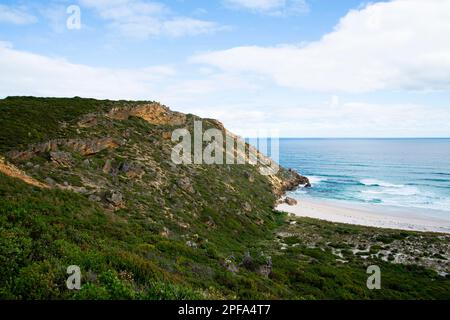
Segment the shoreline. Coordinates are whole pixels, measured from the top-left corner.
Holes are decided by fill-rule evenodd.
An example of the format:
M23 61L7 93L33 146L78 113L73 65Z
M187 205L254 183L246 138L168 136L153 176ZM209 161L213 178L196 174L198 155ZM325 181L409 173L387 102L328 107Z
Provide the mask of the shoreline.
M307 217L332 222L372 227L392 229L412 231L445 233L450 234L450 220L420 216L416 214L412 210L408 212L408 208L395 210L388 208L382 208L372 209L362 205L354 204L348 205L325 200L302 199L294 198L299 202L295 205L289 205L285 203L279 204L274 209L293 214L299 217Z

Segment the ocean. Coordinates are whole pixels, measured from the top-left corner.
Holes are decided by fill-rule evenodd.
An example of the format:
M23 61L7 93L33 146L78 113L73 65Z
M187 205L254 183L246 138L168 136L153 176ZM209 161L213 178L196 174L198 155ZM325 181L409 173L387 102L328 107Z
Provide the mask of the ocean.
M280 164L285 167L292 168L309 178L312 184L312 188L301 188L289 194L299 199L306 198L322 199L345 203L369 205L375 209L391 208L410 209L415 213L419 212L431 217L442 218L450 218L450 139L308 139L284 138L280 141Z

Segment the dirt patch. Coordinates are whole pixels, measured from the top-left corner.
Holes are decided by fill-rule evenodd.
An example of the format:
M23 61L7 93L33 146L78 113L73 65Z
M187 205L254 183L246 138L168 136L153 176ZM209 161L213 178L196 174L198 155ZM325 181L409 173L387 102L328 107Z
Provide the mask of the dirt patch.
M43 188L50 188L49 186L29 176L24 172L13 165L8 163L1 157L0 158L0 172L8 176L19 179L23 181L28 184L38 187Z

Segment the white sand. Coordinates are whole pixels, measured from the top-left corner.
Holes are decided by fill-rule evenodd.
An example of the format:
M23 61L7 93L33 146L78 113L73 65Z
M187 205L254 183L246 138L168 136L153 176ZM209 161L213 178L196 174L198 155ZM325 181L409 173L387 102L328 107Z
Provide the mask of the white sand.
M350 205L325 201L308 200L301 199L296 206L290 206L284 203L277 206L277 210L294 214L301 217L307 217L341 223L403 230L424 231L446 233L450 233L450 220L431 218L419 215L406 209L398 209L394 210L387 208L383 208L376 209L366 206Z

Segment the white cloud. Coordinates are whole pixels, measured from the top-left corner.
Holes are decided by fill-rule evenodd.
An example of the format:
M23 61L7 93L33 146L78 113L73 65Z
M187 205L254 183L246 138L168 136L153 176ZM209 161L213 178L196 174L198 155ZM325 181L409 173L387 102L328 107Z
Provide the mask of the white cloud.
M144 39L155 36L164 35L175 37L188 36L211 33L223 30L223 27L214 22L187 17L179 16L174 16L170 9L162 3L139 0L79 0L80 4L86 7L95 9L103 19L109 22L109 26L118 31L125 36L140 39Z
M337 107L331 106L327 103L310 105L306 104L294 106L279 106L273 101L266 101L252 106L248 104L224 105L208 110L198 107L195 111L203 115L207 114L211 117L218 117L230 131L240 134L245 134L246 130L259 128L265 130L278 131L280 136L289 137L446 137L450 136L450 108L434 108L430 113L430 106L417 104L381 104L362 102L346 102Z
M0 90L0 96L17 95L58 96L77 96L116 99L156 99L159 83L175 74L175 70L170 66L156 66L140 69L114 69L93 67L69 62L63 59L49 58L41 55L15 50L9 43L0 42Z
M171 36L175 37L179 37L185 35L194 35L211 33L215 32L219 30L224 30L226 27L220 27L215 23L207 21L183 17L176 18L164 22L162 28L164 32Z
M27 11L24 7L13 7L0 4L0 23L10 23L18 25L22 25L31 24L37 21L37 18L29 13Z
M281 136L317 137L322 136L344 137L349 136L450 136L450 107L431 107L426 105L407 103L386 104L372 103L334 96L323 96L322 102L301 102L301 94L295 94L295 90L285 90L277 93L267 89L264 82L260 82L257 78L249 79L230 74L211 73L207 70L199 70L199 76L188 74L181 74L171 66L162 65L139 69L121 69L101 68L72 63L64 59L50 58L45 56L14 49L10 43L0 42L0 96L21 95L69 97L74 96L114 99L138 99L159 100L175 109L221 120L231 131L242 134L251 129L279 130Z
M234 9L241 9L248 10L254 12L278 16L283 16L287 15L294 14L304 13L309 11L309 7L305 0L224 0L225 6Z
M333 31L325 35L318 41L302 45L287 45L272 47L249 46L232 48L228 50L205 53L193 57L191 61L217 67L227 72L232 72L244 75L251 73L263 75L273 80L280 86L327 92L364 92L387 89L392 90L450 90L450 42L448 38L450 31L450 0L396 0L389 2L382 2L371 4L357 10L353 10L343 17ZM271 1L263 2L266 6L270 6ZM257 3L249 0L248 4Z

